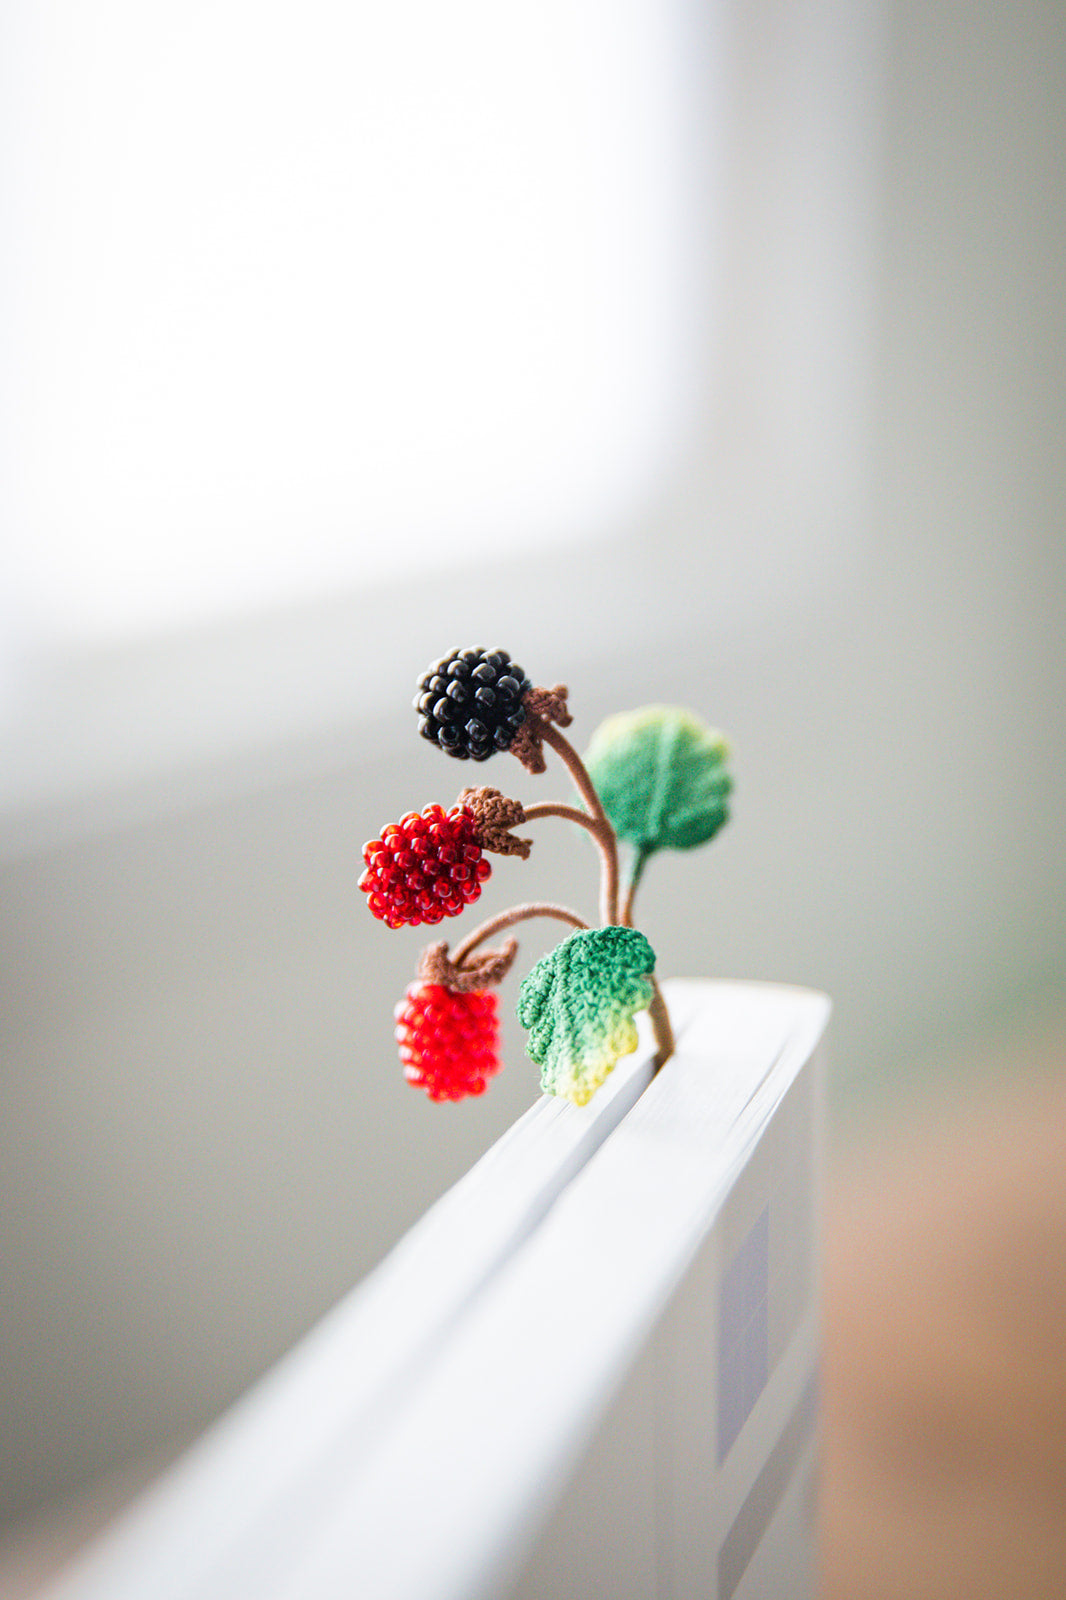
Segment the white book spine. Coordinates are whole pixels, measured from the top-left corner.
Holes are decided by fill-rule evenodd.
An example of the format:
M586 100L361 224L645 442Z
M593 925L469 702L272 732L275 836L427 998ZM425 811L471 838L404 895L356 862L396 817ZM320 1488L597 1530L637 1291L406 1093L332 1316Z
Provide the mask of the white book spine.
M829 1009L823 997L771 986L697 983L666 986L680 1044L675 1058L652 1080L648 1041L584 1110L541 1102L422 1222L373 1276L52 1591L52 1600L372 1600L525 1600L554 1593L687 1600L697 1593L723 1600L804 1600L813 1580L809 1521L818 1357L816 1224L821 1090L818 1047Z

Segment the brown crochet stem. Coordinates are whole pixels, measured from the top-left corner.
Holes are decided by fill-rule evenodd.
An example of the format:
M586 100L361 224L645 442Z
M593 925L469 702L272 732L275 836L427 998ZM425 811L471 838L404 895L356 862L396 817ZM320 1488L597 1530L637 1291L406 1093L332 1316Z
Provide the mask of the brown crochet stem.
M549 817L558 817L584 827L597 839L601 837L603 830L597 820L581 809L558 802L540 802L525 808L523 823Z
M652 1027L657 1049L653 1064L653 1075L659 1071L675 1050L675 1041L667 1007L657 982L652 975L653 997L648 1007L648 1012Z
M566 765L595 826L594 830L603 860L600 902L601 921L605 925L617 924L619 920L618 907L618 860L616 836L585 766L569 741L552 724L540 718L540 737L553 748Z
M562 921L579 930L588 930L588 924L579 916L568 908L548 902L531 902L515 906L489 919L466 936L457 947L451 959L459 967L478 945L497 932L523 921L540 916L551 917Z
M578 753L547 717L540 715L527 703L531 723L535 719L535 733L557 753L567 767L587 811L548 801L524 808L523 823L556 816L584 827L594 837L602 858L600 912L603 925L619 924L619 878L617 838L591 779ZM582 931L589 925L567 908L550 903L526 903L499 914L478 927L457 946L452 960L457 967L486 939L501 930L537 916L555 917ZM658 1072L676 1048L667 1008L656 980L652 977L653 996L648 1008L655 1043L654 1072ZM644 862L638 857L628 887L622 925L631 926L633 899ZM565 712L565 692L559 690L561 711Z
M602 855L604 868L601 886L601 917L604 924L619 923L619 884L617 838L585 766L569 741L545 719L540 719L540 737L551 745L567 766L582 798L588 807L588 812L553 802L544 802L525 808L525 822L542 817L557 816L584 826L595 838ZM653 1071L658 1072L675 1050L675 1041L667 1008L656 980L652 977L653 997L648 1009L656 1047ZM633 901L647 856L643 853L635 859L621 919L622 925L631 926Z
M605 888L602 898L606 896L614 874L615 893L617 894L617 846L616 837L606 816L594 817L579 808L555 802L541 802L525 809L524 822L529 822L548 817L557 817L583 827L590 833L600 852L603 863ZM605 904L601 904L601 916L609 921L609 912Z
M615 839L615 830L604 816L591 816L574 805L564 805L558 800L542 800L536 805L527 806L522 822L534 822L542 816L559 816L566 822L574 822L591 834L607 862L611 852L619 849Z

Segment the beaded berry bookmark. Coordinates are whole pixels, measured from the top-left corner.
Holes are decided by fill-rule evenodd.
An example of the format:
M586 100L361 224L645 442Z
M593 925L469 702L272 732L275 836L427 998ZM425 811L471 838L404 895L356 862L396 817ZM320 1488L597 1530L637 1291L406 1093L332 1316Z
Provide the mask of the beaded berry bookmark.
M656 1042L656 1070L673 1051L670 1019L654 976L655 956L645 936L633 926L633 905L646 863L661 848L688 849L710 840L727 820L731 782L725 740L687 711L657 705L610 717L596 730L584 761L559 729L571 725L566 687L537 688L504 649L456 649L430 666L420 679L415 702L421 735L453 758L480 762L509 750L532 775L546 772L545 745L568 769L581 803L541 802L527 806L490 787L467 787L447 813L439 804L409 813L364 845L365 871L358 882L372 914L392 928L438 924L476 901L493 869L484 852L529 858L533 843L512 831L544 818L559 818L588 831L601 856L599 926L592 926L570 908L541 900L519 904L479 925L450 952L446 941L424 949L416 978L396 1010L396 1037L406 1079L440 1102L482 1093L500 1066L496 988L508 974L519 948L510 935L497 951L480 948L494 935L533 917L554 918L572 931L537 964L521 984L517 1011L545 1091L584 1105L621 1058L637 1047L636 1014L647 1008ZM620 841L627 851L624 875L620 873Z

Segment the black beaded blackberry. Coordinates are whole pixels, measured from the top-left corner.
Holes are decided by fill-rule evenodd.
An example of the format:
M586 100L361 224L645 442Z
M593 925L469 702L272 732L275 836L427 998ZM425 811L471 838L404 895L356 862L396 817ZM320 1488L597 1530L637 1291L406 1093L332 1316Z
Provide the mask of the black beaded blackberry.
M419 733L457 759L483 761L497 751L507 750L527 715L521 699L532 686L531 681L504 649L487 650L479 649L456 650L431 666L420 678L414 705L420 715Z

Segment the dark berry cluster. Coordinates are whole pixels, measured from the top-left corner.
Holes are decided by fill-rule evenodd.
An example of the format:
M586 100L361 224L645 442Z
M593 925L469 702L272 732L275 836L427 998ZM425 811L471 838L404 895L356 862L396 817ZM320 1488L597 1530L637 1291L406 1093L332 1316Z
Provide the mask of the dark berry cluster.
M412 812L382 830L381 837L368 842L362 851L366 867L358 886L367 896L372 915L394 928L438 923L446 916L455 916L480 896L483 882L491 875L491 864L483 857L475 816L464 806L455 806L447 815L439 805L428 805L422 813Z
M396 1008L396 1038L406 1081L425 1090L433 1101L456 1100L483 1093L489 1078L499 1071L497 997L493 991L475 990L461 993L438 984L423 983L411 985L404 1000Z
M496 751L507 750L527 714L521 698L533 686L520 667L513 663L507 651L500 649L489 651L480 648L454 651L431 666L420 679L414 706L420 715L419 733L454 757L484 761Z

